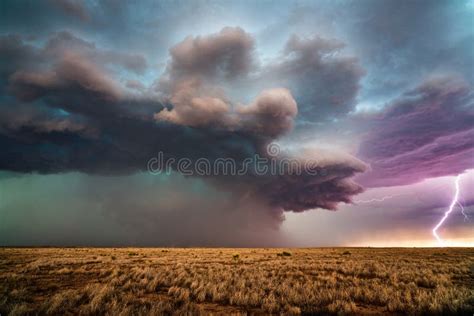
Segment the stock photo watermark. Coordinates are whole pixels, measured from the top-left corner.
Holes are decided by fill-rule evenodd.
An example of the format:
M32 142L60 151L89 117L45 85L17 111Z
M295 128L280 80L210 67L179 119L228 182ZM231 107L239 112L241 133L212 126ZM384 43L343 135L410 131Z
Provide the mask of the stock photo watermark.
M266 148L266 155L255 154L252 156L241 160L233 158L222 158L211 159L203 157L195 159L185 158L165 158L165 153L161 151L154 157L150 158L147 163L147 170L151 175L170 174L174 171L186 176L234 176L255 175L259 176L268 175L278 176L279 175L300 175L304 174L312 176L326 176L328 171L320 166L317 159L305 160L281 156L281 150L279 145L275 143L270 143Z

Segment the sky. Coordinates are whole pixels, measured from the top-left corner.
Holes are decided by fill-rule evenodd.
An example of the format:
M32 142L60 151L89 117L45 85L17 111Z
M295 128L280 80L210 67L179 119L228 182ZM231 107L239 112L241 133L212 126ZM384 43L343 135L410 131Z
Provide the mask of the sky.
M293 247L331 246L474 246L474 1L387 0L329 1L147 1L5 0L0 2L0 246L25 245ZM275 164L276 168L260 169L258 158ZM431 230L451 211L436 231L439 241ZM229 160L242 173L227 169Z

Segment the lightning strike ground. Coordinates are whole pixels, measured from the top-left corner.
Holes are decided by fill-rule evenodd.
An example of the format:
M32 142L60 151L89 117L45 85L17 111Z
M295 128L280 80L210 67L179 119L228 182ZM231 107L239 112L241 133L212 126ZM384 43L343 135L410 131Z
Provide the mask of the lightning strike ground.
M461 175L458 175L455 180L455 193L452 201L450 205L448 210L447 210L442 218L438 223L432 230L433 235L437 240L439 245L441 246L445 246L445 242L437 233L437 231L448 217L450 213L451 213L458 202L459 196L459 182Z

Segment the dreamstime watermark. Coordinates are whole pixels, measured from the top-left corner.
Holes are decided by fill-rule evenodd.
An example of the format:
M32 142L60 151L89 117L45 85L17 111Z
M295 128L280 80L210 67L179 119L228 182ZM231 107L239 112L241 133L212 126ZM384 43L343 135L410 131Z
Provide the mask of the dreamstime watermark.
M255 175L259 176L268 175L294 175L327 176L327 170L321 167L316 159L299 159L282 156L280 146L276 143L270 143L266 149L267 155L263 156L258 154L245 158L241 160L233 158L221 158L211 159L202 157L195 159L166 157L165 153L160 151L156 156L148 160L147 165L148 172L154 175L169 174L174 171L186 176L234 176Z

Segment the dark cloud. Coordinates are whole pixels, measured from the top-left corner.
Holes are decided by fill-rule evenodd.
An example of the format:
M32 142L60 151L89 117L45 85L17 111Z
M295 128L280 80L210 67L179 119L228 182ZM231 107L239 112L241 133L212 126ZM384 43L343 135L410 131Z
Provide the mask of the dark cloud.
M282 54L277 61L273 63L263 70L262 81L277 83L290 89L299 105L300 120L312 122L318 122L344 115L353 110L360 87L360 82L365 73L357 58L344 55L342 51L345 46L343 42L337 40L318 37L303 38L293 35L288 41Z
M44 58L40 52L32 46L23 42L21 36L10 34L11 35L0 36L0 72L2 83L2 89L5 85L5 82L12 73L20 69L29 69L36 66L37 63L44 63Z
M43 71L24 71L20 70L11 75L9 79L10 83L10 88L15 96L24 101L33 101L42 97L60 95L65 98L70 98L70 96L81 94L85 96L96 98L105 102L110 102L117 101L120 97L121 91L117 84L97 65L80 56L73 53L65 53L52 69ZM86 106L82 105L74 109L79 112L85 110ZM69 106L65 105L66 109Z
M30 129L31 133L40 135L43 134L68 132L80 134L91 138L96 136L97 131L93 129L86 123L82 121L80 117L68 117L68 116L52 110L33 105L23 104L15 104L15 106L2 106L1 110L0 127L4 135L9 133L14 135L20 131L27 132L25 131Z
M244 160L257 154L267 157L266 148L268 143L291 129L298 110L296 102L288 89L278 88L264 90L248 105L239 104L228 98L221 87L248 75L252 70L253 39L240 28L224 28L220 33L204 37L188 38L171 49L171 59L163 78L158 81L158 92L129 93L114 77L114 71L102 63L94 44L82 40L69 33L57 33L40 49L34 49L13 41L21 50L37 52L28 63L35 64L32 68L21 68L5 72L9 95L8 99L16 108L4 104L0 110L17 112L20 119L20 108L30 113L22 119L2 121L3 131L0 135L0 143L5 149L0 156L0 168L13 171L49 173L77 171L95 174L127 174L146 170L148 160L161 151L169 158L187 158L194 162L199 158L205 158L212 162L219 158L232 158L240 165ZM326 158L324 165L316 166L326 174L309 175L302 166L303 174L259 175L255 173L242 178L219 175L206 177L210 182L232 194L252 196L248 203L255 204L275 215L285 210L301 211L313 208L335 209L338 202L349 202L352 195L361 192L361 188L348 179L364 170L364 165L353 157L340 160L337 156ZM300 167L308 158L297 153L291 156ZM42 109L40 115L32 109L36 106Z
M44 72L49 67L51 63L56 63L70 59L74 56L75 60L81 60L98 68L105 69L107 66L111 72L117 67L139 74L143 74L147 66L147 62L145 58L138 54L134 54L111 51L97 48L94 44L81 39L68 32L60 32L52 35L45 44L43 48L38 48L28 43L20 36L15 34L11 34L0 36L0 72L2 80L6 80L13 72L26 71Z
M361 176L360 181L369 186L384 186L408 184L420 181L426 178L460 174L464 171L473 167L474 147L474 97L472 87L460 78L449 76L437 76L429 79L416 88L406 93L387 107L383 113L371 118L373 126L362 142L359 154L361 158L370 163L372 168L371 172Z
M117 65L137 74L143 74L147 67L147 61L142 55L135 53L126 53L109 50L99 49L92 43L79 38L68 32L63 31L54 34L54 36L49 39L44 48L43 53L52 58L58 58L68 52L72 52L77 55L80 55L98 64L107 65Z
M284 210L288 210L300 212L310 209L320 208L332 210L336 210L339 202L352 203L352 196L362 192L363 188L351 180L353 176L366 170L366 164L349 155L340 153L319 151L313 149L304 151L304 153L296 159L297 163L294 168L297 166L311 166L311 163L316 164L317 167L311 170L317 172L317 175L308 173L296 174L290 171L282 175L270 177L259 189L262 195L269 197L271 205L275 205L280 207ZM280 158L281 162L286 157Z

